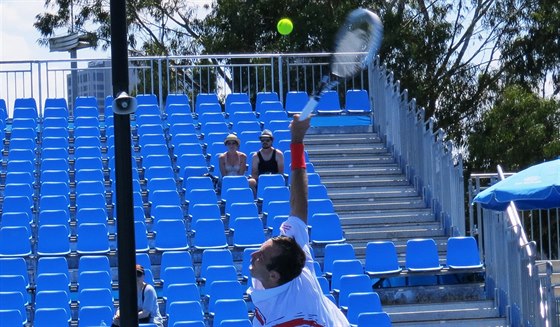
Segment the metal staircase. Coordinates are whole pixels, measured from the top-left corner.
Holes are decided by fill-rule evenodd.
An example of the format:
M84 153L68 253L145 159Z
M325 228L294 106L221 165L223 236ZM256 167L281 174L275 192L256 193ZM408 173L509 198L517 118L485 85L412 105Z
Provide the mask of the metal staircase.
M445 250L448 236L422 197L407 180L393 157L377 134L367 131L346 130L339 128L322 127L313 129L306 137L306 149L317 173L321 176L322 183L327 187L329 195L340 218L347 242L353 244L357 257L364 262L367 242L377 240L392 240L396 245L400 262L404 266L406 241L413 238L433 238L438 245L441 263L445 264ZM389 313L394 326L435 326L444 323L454 326L507 326L506 318L500 315L493 300L487 296L483 279L474 277L471 282L458 284L445 284L434 286L421 286L387 287L374 289L380 294L384 310ZM315 252L321 261L321 250Z

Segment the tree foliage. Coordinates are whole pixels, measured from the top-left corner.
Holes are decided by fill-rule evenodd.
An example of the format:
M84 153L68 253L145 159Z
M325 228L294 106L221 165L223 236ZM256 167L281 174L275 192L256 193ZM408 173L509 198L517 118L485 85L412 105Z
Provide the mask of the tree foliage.
M544 99L532 92L519 86L508 86L497 100L495 106L484 114L482 121L476 125L473 132L469 137L471 156L470 166L494 172L498 164L509 170L515 171L526 168L535 163L555 158L560 152L560 107L557 101Z
M130 51L140 55L176 55L199 54L325 52L330 51L334 34L348 11L360 6L378 12L384 24L384 39L380 53L382 62L394 73L400 84L424 111L426 118L433 118L455 144L467 148L474 164L481 164L481 168L489 167L478 160L485 150L480 146L467 144L469 134L490 123L484 121L493 117L488 113L499 99L503 103L513 95L504 92L511 85L517 85L527 92L543 95L546 83L552 81L554 94L560 93L560 2L556 0L393 0L386 1L334 0L216 0L204 5L202 1L164 0L127 0L128 27ZM72 30L86 34L94 44L105 49L110 45L109 0L45 0L46 7L51 11L37 15L35 26L41 33L43 45L53 34ZM294 23L294 30L289 36L279 37L276 31L276 22L283 17L289 17ZM523 163L512 156L510 160L522 167ZM208 13L204 18L196 15L202 10ZM217 71L222 77L227 78L223 71ZM532 119L537 124L547 124Z

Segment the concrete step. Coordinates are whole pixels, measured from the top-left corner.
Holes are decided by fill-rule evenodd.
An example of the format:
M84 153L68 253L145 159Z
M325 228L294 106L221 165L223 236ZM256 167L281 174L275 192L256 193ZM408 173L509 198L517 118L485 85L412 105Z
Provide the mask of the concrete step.
M334 155L332 156L352 155L357 157L364 156L370 156L377 153L387 153L387 149L381 144L377 143L378 144L372 144L354 145L350 146L346 145L332 144L318 145L311 148L306 148L306 149L311 159L320 155Z
M359 178L367 176L376 175L401 175L402 173L399 167L395 164L386 164L388 165L369 167L362 166L358 167L326 167L328 168L315 167L315 171L322 177L344 177L342 176L350 177Z
M418 197L417 192L412 188L403 188L402 186L388 187L369 187L365 186L357 189L339 187L337 188L333 188L327 192L333 202L339 201L352 200L352 199L364 201L371 199L374 201L388 199L402 199Z
M442 325L446 325L456 327L503 327L508 326L506 318L495 317L497 318L472 319L474 318L459 319L449 320L425 321L403 322L393 322L391 326L398 327L441 327Z
M370 176L359 178L327 178L325 179L321 178L322 183L328 188L326 189L349 188L378 187L391 187L400 186L405 187L410 186L409 182L403 175L385 176Z
M366 211L386 209L388 210L401 209L407 209L411 210L416 209L421 209L427 207L421 198L416 197L414 198L389 198L375 199L371 198L366 201L362 199L347 199L340 201L333 201L334 207L337 212L346 212L350 213L362 211Z
M379 155L373 156L371 155L363 157L358 158L354 156L323 156L310 157L311 161L317 169L321 169L325 167L330 167L334 166L338 169L342 169L367 166L365 167L378 166L383 166L389 164L394 164L395 161L393 157L387 154L388 155Z
M480 301L464 301L456 302L424 303L407 304L399 305L383 306L383 310L389 314L393 323L404 322L412 323L427 322L437 322L446 321L454 326L453 321L460 321L474 319L479 319L498 318L499 314L498 310L492 301L488 300ZM479 326L473 324L470 326Z
M374 228L344 228L345 236L350 241L361 239L362 240L368 240L385 239L383 240L400 239L429 238L433 238L437 236L441 236L445 235L445 231L441 227L439 223L427 223L423 224L408 224L385 226L377 226Z
M435 221L435 217L429 208L417 210L382 210L367 212L338 212L340 217L342 226L345 227L378 224L387 224L410 223L414 222L418 223Z
M336 145L347 144L353 145L362 144L374 144L378 143L381 144L382 140L376 133L360 133L352 134L354 133L342 134L325 133L323 134L312 134L306 135L305 142L309 147L313 147L320 146L326 144L338 144Z

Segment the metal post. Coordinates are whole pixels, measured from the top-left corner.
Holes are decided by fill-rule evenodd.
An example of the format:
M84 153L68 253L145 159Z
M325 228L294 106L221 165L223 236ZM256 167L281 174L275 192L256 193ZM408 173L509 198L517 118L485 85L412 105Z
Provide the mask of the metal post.
M115 115L114 116L116 185L116 203L118 259L120 326L126 327L138 326L136 280L135 263L136 265L135 250L132 181L130 115L122 112L117 112L118 108L114 107ZM116 99L120 93L127 93L129 89L126 14L126 0L110 0L111 22L111 43L112 75L113 91Z
M77 63L76 58L77 60L77 50L76 48L69 50L71 61L71 77L72 97L70 106L70 113L69 111L70 116L73 116L74 109L74 104L75 100L78 96L78 84Z

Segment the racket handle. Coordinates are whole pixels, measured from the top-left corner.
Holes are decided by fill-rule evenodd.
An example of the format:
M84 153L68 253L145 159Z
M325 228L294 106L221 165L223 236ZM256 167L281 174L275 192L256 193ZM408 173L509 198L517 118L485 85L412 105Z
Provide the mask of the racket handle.
M318 103L318 99L317 101L313 95L309 100L306 105L301 112L299 118L300 121L307 119L311 114L316 107Z

